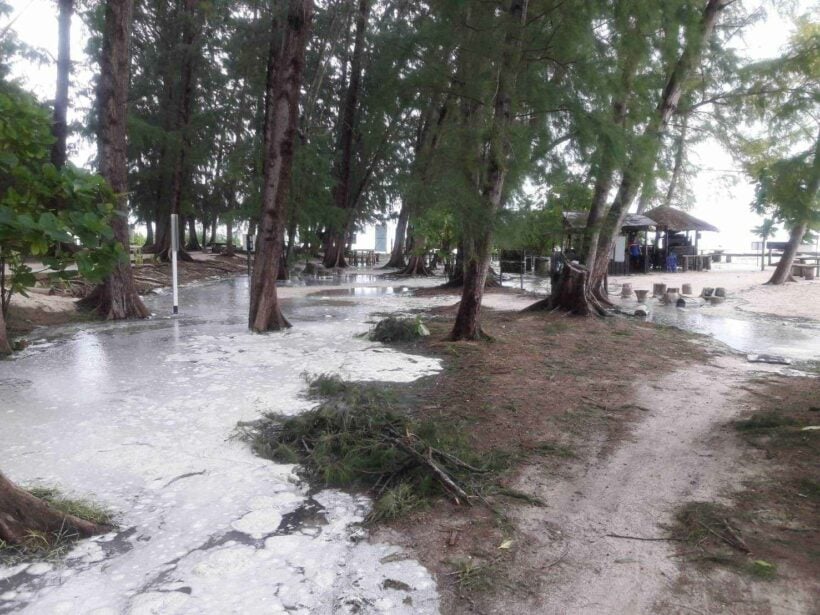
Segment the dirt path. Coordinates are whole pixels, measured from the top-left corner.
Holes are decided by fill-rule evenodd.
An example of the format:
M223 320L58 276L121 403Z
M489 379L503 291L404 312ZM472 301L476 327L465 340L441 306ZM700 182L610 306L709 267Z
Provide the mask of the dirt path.
M739 448L721 434L720 426L742 410L735 386L748 376L748 368L737 359L722 357L707 366L693 365L637 387L635 402L644 415L624 441L613 446L601 441L598 456L585 467L571 468L570 475L557 480L532 467L523 475L521 487L545 500L548 509L529 508L518 521L523 536L516 564L535 573L526 606L512 611L507 604L493 604L491 612L527 612L572 614L607 613L683 613L750 612L716 605L705 588L684 597L679 591L674 541L615 538L611 534L650 539L669 537L673 509L685 501L715 499L728 487L739 484L743 477ZM810 604L809 597L792 591L789 598L771 582L754 599L770 603L763 612L810 612L800 606Z

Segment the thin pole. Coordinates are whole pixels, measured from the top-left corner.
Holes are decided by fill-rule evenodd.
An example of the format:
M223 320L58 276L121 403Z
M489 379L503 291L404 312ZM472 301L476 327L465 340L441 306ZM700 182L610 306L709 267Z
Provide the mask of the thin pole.
M172 275L173 315L178 314L178 281L177 258L177 254L179 246L178 219L178 214L171 214L171 257Z

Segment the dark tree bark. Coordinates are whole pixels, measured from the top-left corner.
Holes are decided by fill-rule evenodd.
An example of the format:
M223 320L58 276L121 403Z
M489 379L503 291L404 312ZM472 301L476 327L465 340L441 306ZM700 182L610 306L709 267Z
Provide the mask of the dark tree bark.
M188 240L186 244L186 249L190 251L200 251L202 247L199 242L196 227L195 217L193 215L187 216L188 234Z
M793 227L790 232L790 237L782 256L767 284L780 285L788 281L794 281L791 272L791 268L798 250L808 229L808 225L804 222Z
M364 48L370 5L370 0L359 0L356 22L356 33L350 71L350 79L340 117L338 150L339 154L336 166L336 183L333 190L334 206L344 213L344 221L339 228L330 228L325 243L325 253L323 265L328 268L346 267L345 250L347 239L347 228L352 221L353 214L351 210L353 147L360 93Z
M208 243L209 245L213 245L216 241L217 228L218 224L218 216L214 215L211 221L210 232Z
M70 42L73 8L74 0L59 0L57 78L56 93L55 97L52 130L55 140L51 150L51 161L58 169L64 167L67 160L67 135L68 131L67 118L67 112L69 101L69 86L71 67Z
M204 213L202 221L202 237L201 244L204 250L207 245L208 245L207 238L208 222L207 218L207 214Z
M289 278L289 274L287 266L286 256L283 254L282 258L280 258L278 270L277 275L277 281L287 281Z
M512 0L509 10L509 23L505 37L494 102L493 118L486 157L486 170L481 190L481 201L484 208L483 215L485 223L481 229L469 233L464 242L465 252L464 282L462 296L453 329L450 334L450 340L478 340L486 337L481 329L480 312L484 289L490 264L493 235L491 221L501 205L510 152L509 138L507 133L513 120L513 99L522 41L522 30L526 23L529 0Z
M683 169L686 152L687 142L688 125L689 115L684 115L682 121L681 130L675 142L675 155L672 175L670 181L664 200L663 205L668 207L672 205L674 197L682 179ZM637 213L642 213L647 209L639 207Z
M233 232L233 220L230 216L226 221L226 247L225 254L229 256L235 256L235 250Z
M1 307L0 310L0 356L11 354L12 350L8 340L8 336L6 327L5 316Z
M15 546L23 545L31 532L40 532L49 537L67 533L82 537L86 537L107 532L111 529L58 511L42 500L19 488L0 473L0 540Z
M390 258L383 268L404 268L406 264L404 257L404 248L409 216L409 208L405 200L402 205L397 223L394 242L392 249Z
M790 238L786 248L768 284L779 285L791 280L791 268L798 249L809 227L806 218L793 224L790 233ZM805 206L810 209L814 207L820 190L820 133L818 133L815 143L811 174L806 185L805 200Z
M151 220L146 220L146 241L145 246L153 245L154 241L154 226Z
M171 205L170 214L181 215L181 207L184 190L187 159L191 145L189 125L193 109L196 87L197 49L201 26L199 11L199 0L184 0L180 93L175 126L179 136L179 143L175 149L173 172L171 183L170 200ZM157 253L162 260L169 260L171 243L170 232L165 232L158 238ZM192 257L183 250L179 250L178 255L179 260L192 261Z
M100 174L108 181L117 197L117 208L119 215L114 216L111 223L116 241L122 244L125 254L129 255L127 162L126 134L129 70L129 42L133 0L106 0L100 72L97 93L97 101L99 117L98 154L100 165ZM136 291L130 261L126 256L91 294L81 302L81 307L92 310L105 319L145 318L150 315Z
M275 20L272 29L268 65L264 135L265 156L264 161L261 215L256 243L257 251L252 274L249 319L249 328L256 332L278 330L291 326L280 310L276 289L276 279L283 252L284 218L291 175L294 141L298 124L300 86L304 68L304 56L313 13L313 0L290 0L287 19L280 46L276 45L278 30Z
M399 272L399 275L404 276L421 277L432 276L433 272L425 264L425 259L423 255L411 255L408 259L407 265Z

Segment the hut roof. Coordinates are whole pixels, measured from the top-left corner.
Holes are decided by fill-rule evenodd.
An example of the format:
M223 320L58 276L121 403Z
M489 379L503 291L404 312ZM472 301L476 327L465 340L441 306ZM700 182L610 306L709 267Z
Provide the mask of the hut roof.
M584 229L587 222L587 212L580 212L571 211L567 212L563 212L564 223L570 232ZM654 220L646 216L639 214L627 214L622 227L624 229L645 229L656 225Z
M645 215L655 221L658 227L676 231L688 231L690 230L719 232L718 228L683 211L672 207L662 206L645 212Z

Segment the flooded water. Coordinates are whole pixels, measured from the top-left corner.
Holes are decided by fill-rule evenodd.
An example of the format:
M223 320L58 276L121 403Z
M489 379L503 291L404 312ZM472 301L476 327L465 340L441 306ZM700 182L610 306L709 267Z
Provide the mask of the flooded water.
M727 310L720 306L705 306L697 308L679 308L657 305L650 313L647 319L651 322L709 335L738 351L746 353L758 353L778 355L797 361L820 361L820 325L808 322L801 322L745 313L731 309Z
M752 313L739 310L737 301L730 295L726 302L715 305L707 304L700 307L679 308L664 305L653 299L649 299L650 312L647 321L666 326L673 326L684 330L711 336L734 350L745 353L759 353L780 355L796 361L820 362L820 324L813 321L802 321ZM523 278L523 290L546 296L550 290L550 279L527 274ZM622 301L617 294L619 288L611 287L609 297L630 314L638 303L633 297ZM522 284L521 276L506 274L502 285L513 288L520 288ZM742 271L745 265L736 263L716 265L716 269L723 268L730 271L734 267Z
M3 452L2 470L13 479L27 485L54 485L71 495L93 499L116 512L121 531L80 543L60 565L41 564L0 569L0 612L47 613L344 613L351 612L434 613L439 609L435 585L428 571L389 545L368 543L359 524L371 506L368 498L327 490L312 494L297 480L292 467L254 457L246 444L230 438L237 422L252 420L267 412L294 414L312 405L300 397L305 385L302 373L334 372L356 380L409 381L440 370L438 360L404 354L354 336L367 330L369 313L423 305L396 292L358 293L356 304L344 305L309 296L283 300L284 310L295 326L284 334L252 335L246 331L247 280L243 278L182 289L181 316L140 322L86 324L52 330L10 361L0 362L0 448ZM152 296L147 302L156 313L167 312L167 296Z

